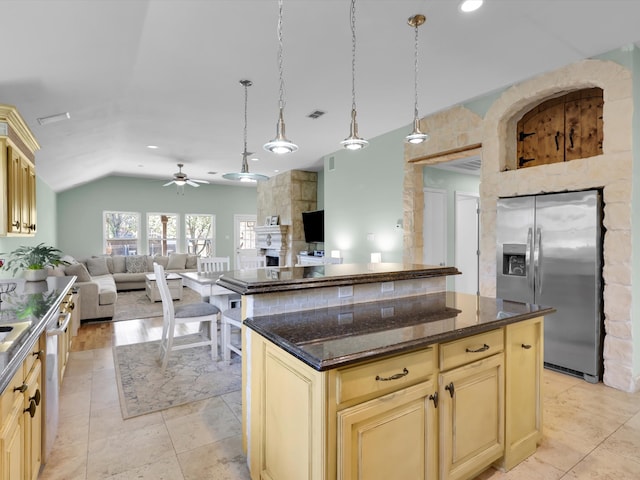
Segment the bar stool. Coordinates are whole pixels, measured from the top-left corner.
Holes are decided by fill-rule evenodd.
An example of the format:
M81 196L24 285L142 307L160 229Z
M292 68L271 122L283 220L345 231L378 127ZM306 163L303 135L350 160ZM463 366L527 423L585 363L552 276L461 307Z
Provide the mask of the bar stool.
M234 344L231 337L233 328L234 331L241 330L242 321L241 314L242 309L238 307L239 308L233 308L223 311L221 318L221 332L222 354L222 360L228 364L231 362L231 353L232 351L242 357L241 340L239 344Z

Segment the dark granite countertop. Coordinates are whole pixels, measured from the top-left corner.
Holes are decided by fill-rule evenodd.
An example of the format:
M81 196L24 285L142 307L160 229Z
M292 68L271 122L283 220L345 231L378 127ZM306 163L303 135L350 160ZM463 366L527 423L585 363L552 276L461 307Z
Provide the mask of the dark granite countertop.
M459 293L443 292L420 296L394 299L383 301L249 318L245 320L245 325L263 336L313 368L320 371L328 370L379 357L422 348L431 344L444 342L486 331L523 320L553 313L555 309L543 306Z
M237 293L245 295L288 291L322 287L352 285L379 282L384 282L456 275L461 273L454 267L448 267L395 263L369 263L367 264L332 264L292 267L279 267L254 269L239 271L222 272L217 280L217 284Z
M38 282L26 282L22 279L1 279L0 283L15 282L17 287L13 292L1 295L2 301L0 305L0 327L11 328L10 332L0 332L0 393L4 390L35 344L49 322L57 316L61 302L66 294L75 282L76 277L48 277L46 281Z

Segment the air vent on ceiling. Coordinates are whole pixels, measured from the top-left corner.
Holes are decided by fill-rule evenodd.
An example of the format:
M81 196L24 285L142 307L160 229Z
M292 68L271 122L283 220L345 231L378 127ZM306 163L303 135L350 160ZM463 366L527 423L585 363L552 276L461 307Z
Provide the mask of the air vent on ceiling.
M320 110L316 110L307 115L307 117L312 119L316 119L324 115L326 112Z

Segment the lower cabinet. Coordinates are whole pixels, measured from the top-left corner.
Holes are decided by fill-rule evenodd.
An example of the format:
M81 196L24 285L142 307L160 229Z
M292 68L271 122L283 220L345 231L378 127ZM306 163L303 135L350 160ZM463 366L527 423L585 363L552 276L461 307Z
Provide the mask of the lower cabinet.
M384 480L392 478L469 480L497 462L507 471L532 453L541 437L542 317L415 351L324 372L313 369L251 330L246 331L250 346L247 393L248 419L244 427L248 442L249 469L253 480Z
M341 411L337 415L337 451L338 479L365 479L369 480L410 479L424 479L435 478L437 461L437 413L432 401L434 390L434 382L430 380Z
M535 452L537 446L542 439L542 397L543 343L544 336L542 317L507 326L505 336L506 375L510 380L506 386L506 397L505 454L501 466L507 471Z
M32 353L27 357L10 383L0 397L0 449L2 456L0 471L0 480L33 480L37 479L42 461L42 423L43 419L41 406L42 396L42 370L40 358L42 354L41 346L42 338L36 344Z

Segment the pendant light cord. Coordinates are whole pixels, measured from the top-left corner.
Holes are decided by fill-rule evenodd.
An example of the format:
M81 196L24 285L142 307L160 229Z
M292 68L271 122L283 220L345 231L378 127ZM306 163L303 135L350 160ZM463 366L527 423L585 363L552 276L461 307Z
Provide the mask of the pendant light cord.
M284 87L283 64L283 40L282 35L283 13L283 0L279 0L279 11L277 27L278 45L278 57L279 79L279 107L281 110L284 109L285 104L284 99Z
M415 30L414 67L414 118L419 118L418 109L418 42L419 35L418 32L419 26L416 22L414 29Z
M352 110L355 111L356 109L355 76L356 60L356 17L355 0L351 0L351 7L350 18L352 38Z

